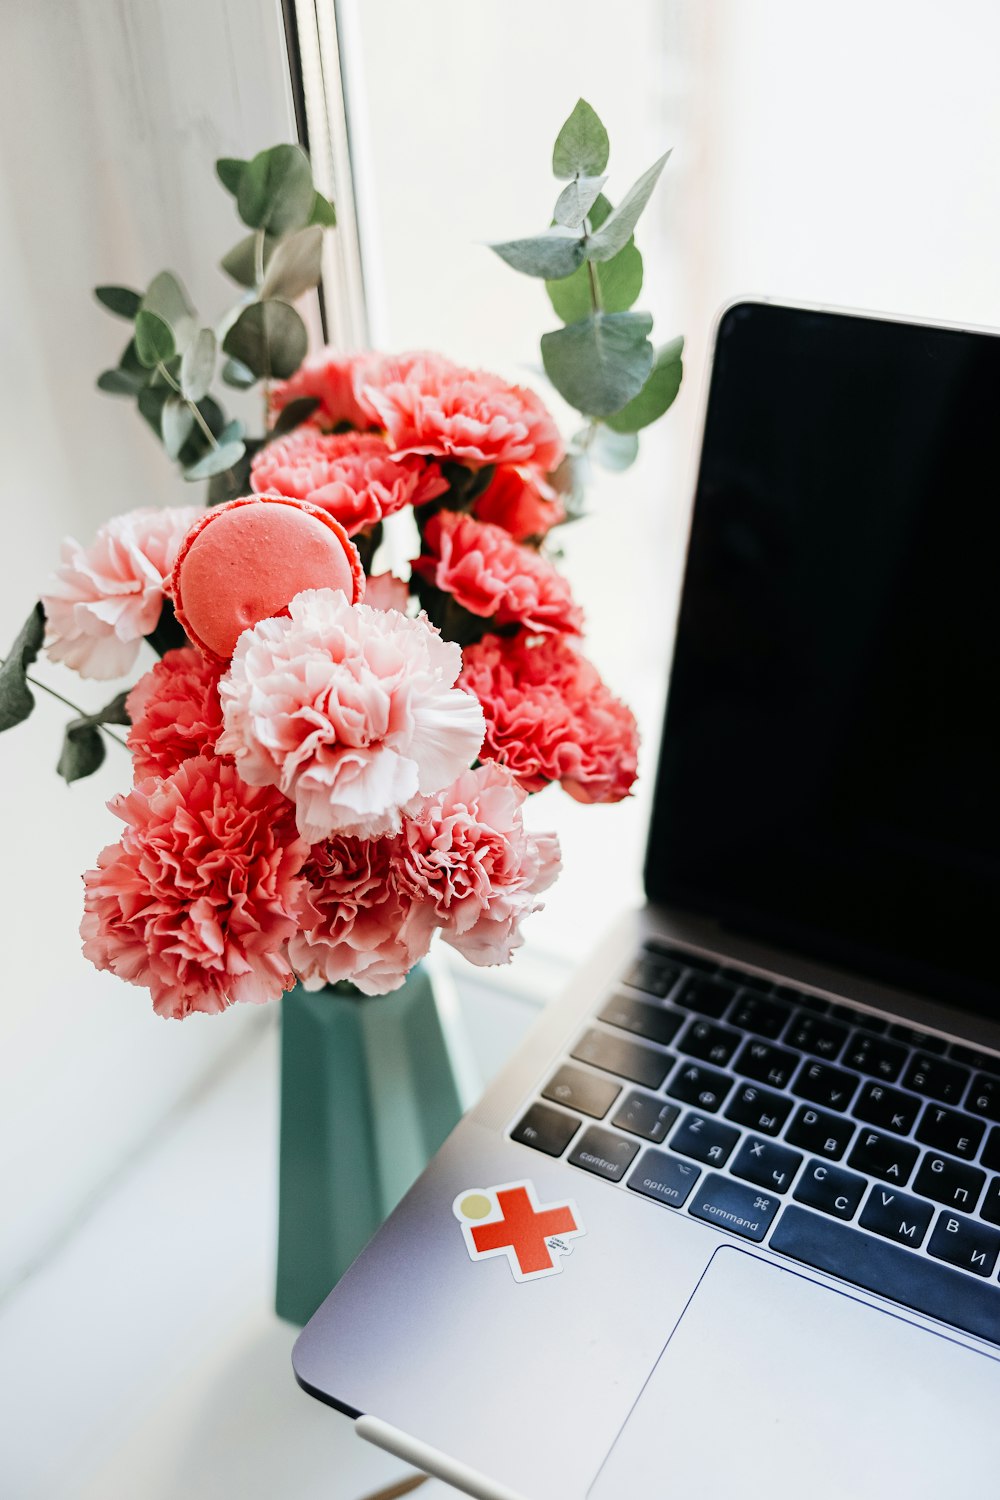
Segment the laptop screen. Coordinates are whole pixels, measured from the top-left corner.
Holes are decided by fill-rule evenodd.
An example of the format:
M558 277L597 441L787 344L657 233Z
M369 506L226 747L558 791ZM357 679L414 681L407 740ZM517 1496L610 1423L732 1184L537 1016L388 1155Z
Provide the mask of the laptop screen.
M942 999L1000 1015L1000 389L1000 337L759 304L742 304L725 313L718 335L646 867L649 897L693 909L744 931Z

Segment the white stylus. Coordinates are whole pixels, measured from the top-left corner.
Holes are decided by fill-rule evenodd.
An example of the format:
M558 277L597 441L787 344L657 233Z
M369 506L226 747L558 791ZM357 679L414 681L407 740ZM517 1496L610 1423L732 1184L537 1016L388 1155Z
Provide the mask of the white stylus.
M525 1500L524 1496L518 1494L457 1462L446 1454L419 1441L397 1428L373 1416L363 1415L355 1419L355 1429L359 1436L420 1470L444 1481L456 1489L479 1500Z

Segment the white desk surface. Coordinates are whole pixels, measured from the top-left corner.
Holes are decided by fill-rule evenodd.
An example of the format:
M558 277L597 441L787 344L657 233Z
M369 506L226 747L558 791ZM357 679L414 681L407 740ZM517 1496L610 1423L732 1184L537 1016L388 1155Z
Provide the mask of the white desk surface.
M300 1392L291 1373L290 1353L296 1330L273 1316L272 1306L276 1193L278 1033L273 1009L203 1093L164 1122L160 1135L120 1169L76 1225L0 1306L0 1483L5 1500L354 1500L404 1477L404 1466L357 1439L348 1420ZM498 1067L532 1020L536 1008L520 999L482 992L462 998L472 1045L484 1075ZM434 1480L416 1492L428 1500L455 1494Z

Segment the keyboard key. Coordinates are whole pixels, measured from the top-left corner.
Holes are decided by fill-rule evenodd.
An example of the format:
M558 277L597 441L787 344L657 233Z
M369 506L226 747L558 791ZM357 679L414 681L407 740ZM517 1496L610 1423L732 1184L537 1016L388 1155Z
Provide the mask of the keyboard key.
M852 1111L858 1119L905 1136L910 1133L920 1108L921 1101L892 1087L873 1082L865 1082Z
M720 1019L727 1009L736 992L733 985L712 978L697 976L687 978L673 998L673 1003L686 1009L694 1010L713 1019Z
M768 1247L801 1263L843 1279L866 1290L1000 1346L1000 1297L996 1287L922 1256L915 1256L895 1245L791 1205L785 1209L771 1237Z
M748 1083L740 1086L725 1111L726 1118L769 1135L776 1135L780 1130L792 1108L792 1101L757 1085Z
M638 1043L633 1043L592 1028L581 1037L571 1054L576 1059L654 1090L659 1088L675 1060L672 1055Z
M917 1162L919 1155L918 1149L894 1136L881 1134L872 1130L862 1129L855 1146L848 1159L848 1164L860 1171L900 1186L905 1185Z
M993 1127L990 1132L982 1152L981 1161L982 1165L992 1171L1000 1171L1000 1127Z
M511 1132L512 1139L552 1156L560 1156L582 1122L579 1118L544 1105L535 1103L531 1106L519 1123Z
M620 1086L596 1075L570 1065L565 1065L556 1072L542 1091L543 1097L595 1118L603 1118L620 1093Z
M903 1087L946 1103L956 1105L960 1103L970 1076L969 1070L945 1059L921 1051L914 1056L902 1080Z
M807 1165L794 1191L794 1198L826 1213L844 1219L852 1218L868 1185L865 1179L821 1161L811 1160Z
M835 1110L846 1109L860 1081L857 1075L824 1063L813 1062L806 1059L793 1085L793 1093L804 1099Z
M774 986L774 995L799 1007L807 1009L816 1014L826 1014L829 1009L829 1002L803 992L789 986Z
M986 1174L978 1168L956 1162L937 1154L927 1153L922 1161L913 1185L915 1191L948 1207L964 1212L973 1212L986 1180Z
M921 1143L968 1160L974 1159L985 1129L984 1123L971 1116L957 1112L935 1104L927 1104L916 1133L917 1138Z
M770 1085L775 1088L786 1088L800 1060L798 1055L763 1041L748 1040L733 1065L735 1070L756 1081Z
M670 1141L671 1150L705 1163L721 1167L725 1164L740 1136L740 1132L703 1115L688 1113Z
M718 970L718 977L730 982L739 987L745 987L760 994L770 995L772 987L772 981L766 977L755 975L734 967L721 965Z
M679 1052L724 1067L730 1060L742 1040L739 1034L705 1020L693 1017L676 1045Z
M993 1224L1000 1225L1000 1178L996 1177L991 1179L979 1211L980 1217Z
M888 1033L889 1023L884 1018L858 1011L855 1016L856 1023L872 1034L883 1036Z
M680 1027L683 1018L671 1011L656 1005L617 993L606 1004L599 1014L599 1019L611 1025L665 1046L670 1044Z
M718 968L717 962L712 959L688 952L680 948L655 941L651 941L646 946L647 951L654 953L659 957L687 967L687 968L714 974Z
M744 1141L730 1169L734 1175L777 1193L782 1194L788 1191L795 1174L803 1159L802 1155L774 1142L755 1136L749 1136Z
M647 1150L627 1181L627 1186L634 1191L673 1207L683 1206L700 1175L699 1168L661 1151Z
M974 1079L965 1102L965 1108L994 1122L1000 1122L1000 1078L985 1074L978 1074Z
M634 1159L639 1149L639 1145L598 1126L590 1126L585 1131L566 1160L610 1181L619 1181Z
M729 1018L731 1024L773 1040L777 1038L788 1022L791 1012L788 1006L774 998L760 995L750 990L744 990L738 997Z
M786 1138L791 1144L802 1147L814 1155L822 1156L830 1160L838 1160L843 1154L854 1132L854 1123L848 1119L805 1106L800 1106L786 1133Z
M674 1074L667 1088L668 1095L689 1104L697 1105L701 1110L714 1113L719 1109L735 1080L700 1063L686 1063L682 1062Z
M1000 1253L1000 1234L975 1221L941 1212L927 1248L930 1255L983 1277L991 1277Z
M988 1053L957 1043L953 1043L949 1045L948 1054L953 1060L975 1069L990 1071L1000 1066L1000 1059Z
M947 1049L947 1044L943 1039L919 1030L900 1024L892 1024L888 1029L888 1035L909 1045L927 1052L943 1055Z
M637 989L664 999L679 978L679 969L659 954L646 949L624 976L624 982Z
M876 1185L872 1189L859 1220L860 1226L886 1238L914 1248L922 1242L933 1216L933 1208L910 1195L898 1192L891 1187Z
M896 1082L907 1056L907 1050L901 1044L861 1032L855 1032L841 1060L846 1066L889 1083Z
M612 1125L657 1144L661 1143L681 1112L676 1106L664 1102L661 1098L632 1090L621 1104L612 1119Z
M715 1173L710 1173L703 1180L689 1206L688 1212L698 1218L754 1241L762 1241L780 1205L780 1199L743 1186Z
M847 1027L825 1017L813 1015L803 1015L793 1019L783 1039L787 1045L832 1061L840 1053L849 1034Z

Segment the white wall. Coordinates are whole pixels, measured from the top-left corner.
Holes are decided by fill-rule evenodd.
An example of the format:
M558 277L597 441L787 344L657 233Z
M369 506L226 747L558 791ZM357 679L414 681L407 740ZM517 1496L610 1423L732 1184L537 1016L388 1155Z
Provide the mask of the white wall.
M0 511L7 529L0 553L0 652L4 652L33 603L68 531L85 540L108 515L146 503L191 503L196 498L178 478L132 409L94 391L95 374L116 360L127 330L92 302L91 286L113 280L140 287L166 265L182 272L198 305L214 318L232 299L215 262L242 232L227 196L213 181L216 155L243 155L291 135L280 21L273 0L36 0L2 7L4 85L0 93L0 353L2 360ZM2 984L0 1006L0 1290L20 1273L126 1153L238 1038L252 1016L233 1016L222 1026L165 1023L153 1016L145 993L92 970L79 953L82 872L118 833L103 802L130 781L126 754L113 746L99 775L68 789L53 773L66 711L40 694L39 709L28 723L0 738ZM40 663L38 674L75 700L96 708L116 689Z

